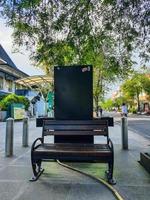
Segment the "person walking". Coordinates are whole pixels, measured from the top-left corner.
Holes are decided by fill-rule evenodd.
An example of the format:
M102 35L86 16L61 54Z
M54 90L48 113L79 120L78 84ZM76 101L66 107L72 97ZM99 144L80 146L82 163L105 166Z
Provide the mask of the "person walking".
M122 116L123 116L127 117L128 111L127 112L127 107L125 103L123 103L122 106L122 114L121 112Z
M98 108L98 113L99 117L102 117L102 113L103 111L101 107Z

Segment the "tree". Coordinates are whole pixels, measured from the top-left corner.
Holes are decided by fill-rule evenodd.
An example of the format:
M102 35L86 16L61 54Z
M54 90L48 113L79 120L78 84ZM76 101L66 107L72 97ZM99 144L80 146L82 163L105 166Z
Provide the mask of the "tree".
M113 100L113 105L115 108L116 106L119 111L121 105L125 102L127 102L127 99L124 97L121 96L116 98Z
M126 77L132 66L131 55L138 45L140 55L147 60L149 55L148 34L149 34L148 23L148 14L149 2L146 0L118 0L81 0L69 0L64 1L46 0L2 0L0 4L2 14L7 19L7 23L14 28L14 43L20 45L18 46L24 45L32 51L31 57L36 61L36 63L44 68L47 73L51 72L51 66L59 64L63 65L76 63L81 64L92 64L94 68L95 79L94 84L94 98L96 106L97 107L100 98L103 99L104 90L106 90L106 83L114 81L115 79Z
M26 46L31 48L35 46L46 44L50 45L62 41L66 41L77 49L79 60L80 60L81 51L84 44L91 36L95 44L95 48L103 46L103 52L112 54L121 63L127 62L128 58L137 46L141 56L148 60L149 54L146 52L149 52L149 12L150 2L147 0L100 0L69 0L64 1L60 0L59 1L51 0L1 0L0 4L3 16L7 17L8 24L14 28L14 38L15 43L21 45L25 44ZM112 39L110 43L110 38Z
M148 95L150 95L150 77L145 75L143 79L141 81L143 86L144 92Z
M125 81L121 87L122 93L123 91L123 95L127 98L125 99L129 99L136 100L137 102L137 109L139 113L140 110L140 97L139 97L142 92L146 92L145 93L150 95L150 88L149 90L150 84L150 79L144 74L140 74L136 73L131 79Z
M86 41L84 43L81 50L80 51L80 60L79 58L78 49L77 51L76 47L64 41L58 42L51 45L47 44L44 44L38 47L38 49L34 57L38 64L39 66L42 62L42 67L44 63L44 65L48 74L50 69L51 70L52 69L48 66L59 65L70 65L73 63L82 65L91 63L94 67L94 93L93 91L94 99L94 103L96 110L97 115L98 113L98 107L99 101L102 101L105 93L107 89L106 85L114 80L119 77L123 77L127 76L127 75L130 70L130 65L126 66L126 71L124 74L122 73L124 66L125 65L119 65L119 62L113 56L108 54L107 57L104 53L102 47L100 49L100 45L96 50L95 45L93 41L93 36ZM51 74L53 72L51 71L50 71Z
M32 57L36 63L38 65L44 66L45 71L48 73L52 73L52 67L55 65L69 65L76 62L76 49L68 43L65 41L58 41L50 44L46 43L44 43L38 44L37 47L36 52L33 52Z
M108 88L107 87L108 84L113 83L116 79L117 78L122 78L127 77L127 76L130 71L131 64L130 66L128 62L128 64L126 67L126 71L123 73L122 74L124 66L125 67L122 63L122 65L120 65L119 61L115 59L116 58L111 55L107 54L107 56L106 56L102 46L96 47L98 48L95 47L96 43L93 42L93 37L91 37L86 41L85 41L81 51L79 52L81 53L80 58L77 63L80 64L87 64L91 63L93 66L94 72L93 89L94 104L97 115L98 115L98 110L99 102L104 100L104 95L106 92ZM109 41L110 43L111 41L111 37ZM97 41L98 43L98 38Z
M111 110L113 107L113 103L112 99L107 99L106 101L102 102L102 104L101 105L104 110Z

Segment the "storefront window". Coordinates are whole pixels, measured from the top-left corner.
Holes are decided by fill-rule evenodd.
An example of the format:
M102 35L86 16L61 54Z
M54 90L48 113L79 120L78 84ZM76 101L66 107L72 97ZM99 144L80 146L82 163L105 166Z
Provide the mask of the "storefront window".
M19 84L15 84L16 91L18 89L22 89L22 86Z
M4 78L0 77L0 88L2 91L3 87L3 79Z
M9 92L12 92L13 86L13 82L11 80L7 80L7 87Z

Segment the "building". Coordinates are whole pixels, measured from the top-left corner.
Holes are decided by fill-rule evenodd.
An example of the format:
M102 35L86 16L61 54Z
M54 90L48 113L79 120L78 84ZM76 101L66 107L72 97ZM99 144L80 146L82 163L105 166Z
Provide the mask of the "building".
M1 44L0 47L0 96L2 96L8 94L14 93L18 95L24 96L29 99L30 103L30 106L28 112L29 112L29 116L34 116L36 115L41 116L45 116L46 112L46 107L47 103L42 96L43 95L39 95L40 93L36 91L27 85L23 85L19 83L16 83L16 80L18 80L26 78L31 78L31 77L17 68L13 61L11 59L2 46ZM43 81L44 80L43 76L42 78L40 77ZM0 120L2 118L4 118L0 116ZM47 76L45 79L47 81ZM38 76L35 78L39 78ZM34 84L36 85L36 81Z
M28 75L17 68L13 61L11 59L2 46L1 44L0 47L0 95L2 95L10 93L15 93L15 89L17 88L17 85L15 85L15 80L19 79L20 78L28 77Z
M40 93L40 92L29 89L17 89L16 92L17 95L24 96L29 99L30 103L30 106L28 110L28 116L34 116L38 117L45 116L47 111L46 112L46 107L47 103Z

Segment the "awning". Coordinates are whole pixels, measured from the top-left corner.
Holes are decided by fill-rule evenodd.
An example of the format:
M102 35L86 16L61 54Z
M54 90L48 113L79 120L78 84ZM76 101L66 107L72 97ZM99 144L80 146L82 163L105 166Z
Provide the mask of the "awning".
M0 91L0 95L3 96L4 95L11 94L11 93L3 91Z
M1 57L0 60L0 65L6 64L6 63Z
M31 76L24 78L16 80L15 83L28 87L32 88L33 87L41 87L41 85L44 85L48 83L52 83L53 82L53 78L49 77L51 76L45 75L34 75L36 76Z

